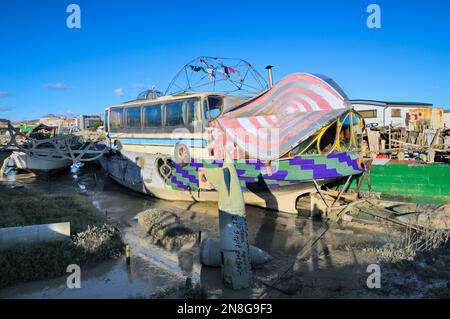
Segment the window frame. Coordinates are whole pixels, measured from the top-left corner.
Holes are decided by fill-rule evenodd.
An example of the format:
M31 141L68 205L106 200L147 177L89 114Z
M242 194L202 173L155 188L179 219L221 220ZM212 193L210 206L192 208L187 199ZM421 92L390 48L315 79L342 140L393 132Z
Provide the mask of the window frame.
M373 119L379 118L378 117L378 110L374 109L370 109L372 110L362 110L358 111L362 118ZM367 112L373 112L371 113L375 115L373 116L367 116L363 115Z
M295 152L298 146L303 143L303 141L286 153L290 158L305 155L312 155L310 156L318 155L322 156L327 155L335 151L342 152L346 152L354 150L359 150L362 146L358 146L357 139L358 138L355 131L355 119L358 118L360 123L356 123L359 125L361 131L360 142L362 141L362 138L365 124L364 119L359 113L353 110L343 114L344 118L344 121L340 121L340 117L321 129L315 136L311 136L312 138L300 151ZM323 152L320 147L320 143L323 136L332 125L336 124L336 133L334 143L330 150L326 152ZM341 131L343 122L350 116L350 127L351 137L349 145L344 149L341 148L340 145L339 135ZM313 154L305 154L306 151L312 147L313 145L317 152Z
M126 129L128 131L141 131L143 125L142 120L142 106L132 106L124 108L124 129ZM130 109L138 109L139 111L139 126L130 126L128 114Z
M108 133L109 131L109 125L110 127L109 120L109 113L110 109L106 109L104 114L105 118L104 125L105 132Z
M143 122L142 120L143 130L149 131L160 130L164 129L164 114L163 103L158 103L156 104L147 104L142 106L142 116ZM160 111L160 124L157 126L148 126L147 121L146 110L150 108L157 108L159 105Z
M109 110L110 112L110 127L111 131L115 132L119 131L123 131L125 129L124 124L124 107L116 107L118 108L113 108ZM113 124L111 121L113 117L112 116L113 113L117 113L120 109L121 113L120 125L111 125Z
M342 115L344 115L343 121L341 121L342 114L338 119L338 131L336 139L336 143L335 147L338 151L343 152L350 150L352 148L354 139L353 124L352 112L347 112L347 113ZM340 135L343 128L343 125L347 119L349 119L350 135L350 140L346 148L342 148L341 145Z
M401 112L401 108L392 108L391 111L391 118L402 118ZM398 115L394 115L393 113L394 111L397 112L398 110Z
M224 105L225 101L224 102L224 97L219 95L209 95L204 98L202 106L203 119L208 122L217 119L222 114L224 109ZM207 114L210 114L210 106L209 99L211 98L218 98L222 100L222 106L218 115L214 117L209 118L208 119ZM205 101L206 103L206 109L208 110L205 110L204 103Z
M327 155L332 153L336 148L336 146L338 142L338 136L340 129L339 121L340 120L336 119L328 125L326 127L322 128L322 130L318 136L317 143L317 148L319 155ZM323 152L320 146L321 140L322 138L328 130L330 128L336 124L336 129L335 134L334 141L329 151Z
M190 98L185 100L183 105L185 118L184 121L186 127L191 127L195 125L192 123L199 120L198 111L198 106L201 102L201 99L199 98ZM190 123L189 120L190 120L189 117L190 114L189 105L190 102L194 102L194 114L193 119Z
M166 102L168 101L165 102L163 107L164 115L164 128L179 128L186 127L186 117L184 103L185 105L185 100L173 100L175 101ZM176 104L179 103L181 104L181 119L182 123L181 124L173 125L168 125L167 122L167 105L174 104Z

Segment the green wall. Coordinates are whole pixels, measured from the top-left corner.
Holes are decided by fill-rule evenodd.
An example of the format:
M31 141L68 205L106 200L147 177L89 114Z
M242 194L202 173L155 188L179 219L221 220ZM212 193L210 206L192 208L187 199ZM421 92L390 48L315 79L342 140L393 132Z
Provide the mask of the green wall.
M449 202L450 190L450 165L441 164L425 165L391 164L386 165L374 165L370 173L372 181L372 191L376 192L389 194L408 195L414 200L420 202L435 203ZM360 178L360 176L352 181L350 189L355 189ZM367 178L361 188L361 191L368 191Z

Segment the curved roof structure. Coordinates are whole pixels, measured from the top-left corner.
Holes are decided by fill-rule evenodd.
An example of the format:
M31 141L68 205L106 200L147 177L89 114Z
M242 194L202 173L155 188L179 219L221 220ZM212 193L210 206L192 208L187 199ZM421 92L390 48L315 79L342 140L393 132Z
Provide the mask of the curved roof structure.
M278 158L315 133L320 129L351 108L342 90L333 80L306 73L296 73L284 78L272 88L227 112L216 121L219 126L230 140L254 158L269 160Z

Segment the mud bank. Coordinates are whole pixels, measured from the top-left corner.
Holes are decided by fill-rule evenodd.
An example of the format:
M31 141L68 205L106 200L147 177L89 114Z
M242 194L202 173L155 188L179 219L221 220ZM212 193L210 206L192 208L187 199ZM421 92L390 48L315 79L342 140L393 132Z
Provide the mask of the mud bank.
M49 195L36 192L33 188L20 186L14 183L9 185L0 184L0 227L15 227L63 222L70 222L71 228L71 235L68 240L27 244L19 244L0 249L0 288L19 283L56 277L65 274L67 266L71 264L76 264L82 267L90 267L103 261L119 258L123 250L123 246L119 231L116 227L106 223L106 218L99 210L94 207L89 199L81 194Z
M67 173L56 177L49 181L35 181L4 182L29 188L50 189L56 194L80 193L88 199L107 217L108 223L115 225L120 229L123 241L131 247L131 265L127 266L123 257L82 271L82 289L65 289L65 277L17 285L0 290L0 298L192 298L197 297L220 298L375 298L448 297L449 266L449 247L429 252L396 255L391 252L402 248L406 237L403 229L388 224L328 223L265 210L253 207L247 207L250 243L269 252L274 260L253 270L254 284L250 289L234 291L222 286L220 268L203 267L198 261L198 236L214 238L218 237L217 205L205 203L166 202L132 192L116 184L95 167L85 166L75 177ZM149 231L154 224L151 219L146 221L139 220L139 214L145 211L152 211L155 217L169 214L168 223L176 226L177 232L160 231L165 227L154 227L153 231ZM381 272L381 288L370 289L367 285L367 265L379 263Z

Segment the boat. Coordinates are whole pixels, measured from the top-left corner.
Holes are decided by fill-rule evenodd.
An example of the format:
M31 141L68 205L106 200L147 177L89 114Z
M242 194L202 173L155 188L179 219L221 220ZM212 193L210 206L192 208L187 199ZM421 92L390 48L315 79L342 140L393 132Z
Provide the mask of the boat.
M302 73L290 74L274 85L269 75L269 84L251 96L242 94L244 74L253 74L258 83L266 82L247 61L238 60L248 70L238 70L239 64L230 65L231 61L220 58L208 58L200 57L187 65L180 71L164 94L154 90L147 91L135 100L108 107L105 111L105 128L110 140L110 151L100 158L101 165L115 181L133 190L170 201L217 201L217 193L205 176L205 169L223 166L226 152L230 155L235 164L246 204L297 214L296 204L299 198L317 190L322 185L355 175L362 174L363 170L358 159L364 124L359 114L353 110L343 90L331 79L325 76ZM238 88L231 91L201 91L209 84L216 88L225 79ZM199 91L192 84L194 75L203 76L209 83L199 85ZM183 88L177 83L177 78L186 74L189 83ZM182 90L172 92L174 87Z
M57 127L50 127L40 123L33 125L20 125L20 132L27 135L27 138L22 140L21 147L25 150L31 150L29 151L16 151L10 156L16 168L34 173L38 175L54 172L68 168L72 163L70 160L62 156L55 151L56 146L62 146L65 141L65 137L56 137L56 133ZM38 146L34 145L37 141Z
M38 158L26 153L20 152L14 152L11 157L16 168L22 170L30 171L38 175L46 173L53 172L65 169L71 166L72 162L67 159L59 157L52 159L42 159Z
M14 164L19 169L29 171L38 175L53 173L68 168L75 163L93 161L102 156L106 149L106 145L89 140L85 141L78 136L71 134L56 134L57 127L51 127L38 123L34 125L21 125L19 129L13 127L8 120L6 128L9 133L8 143L9 147L13 151L10 157Z

